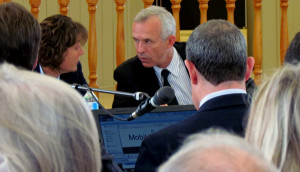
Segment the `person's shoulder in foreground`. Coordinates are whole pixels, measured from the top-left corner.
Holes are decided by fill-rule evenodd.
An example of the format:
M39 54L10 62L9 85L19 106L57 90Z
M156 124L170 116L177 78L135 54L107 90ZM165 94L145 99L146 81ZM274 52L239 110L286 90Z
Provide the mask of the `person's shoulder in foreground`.
M299 104L300 102L300 65L296 63L291 64L287 63L282 67L260 85L254 96L251 106L248 120L247 121L247 125L245 137L248 142L258 147L269 161L273 162L277 168L284 172L295 171L300 171L299 156L300 158L300 146L299 144L300 140L299 136L300 130L299 126L300 120L299 116L300 108Z

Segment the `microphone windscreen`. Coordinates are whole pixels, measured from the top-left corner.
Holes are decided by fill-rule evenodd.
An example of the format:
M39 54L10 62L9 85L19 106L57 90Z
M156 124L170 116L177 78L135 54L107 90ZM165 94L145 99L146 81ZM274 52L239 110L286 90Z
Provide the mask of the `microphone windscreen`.
M174 89L173 91L172 87L168 86L163 86L165 87L161 87L155 94L153 98L153 103L158 106L165 104L166 104L170 103L174 98L175 96Z

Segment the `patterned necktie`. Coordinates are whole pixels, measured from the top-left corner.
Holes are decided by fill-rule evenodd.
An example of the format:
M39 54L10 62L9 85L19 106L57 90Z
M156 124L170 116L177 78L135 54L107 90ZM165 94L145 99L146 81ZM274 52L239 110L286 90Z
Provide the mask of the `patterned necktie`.
M169 73L170 73L167 69L163 69L161 73L161 77L162 76L164 81L163 82L163 86L170 86L170 85L167 78L168 78ZM169 102L169 105L178 105L178 100L177 102L176 95L170 104Z

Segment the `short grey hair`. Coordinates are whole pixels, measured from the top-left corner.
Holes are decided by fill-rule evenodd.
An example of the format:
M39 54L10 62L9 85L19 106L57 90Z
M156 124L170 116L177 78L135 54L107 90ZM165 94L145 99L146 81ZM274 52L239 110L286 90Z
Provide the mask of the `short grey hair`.
M187 42L186 49L187 60L191 61L195 66L199 73L208 81L214 85L217 85L223 82L228 81L242 81L245 77L246 72L247 68L247 54L246 41L243 35L239 29L234 25L227 21L223 20L210 20L205 23L198 26L192 33L189 38Z
M160 20L161 24L161 38L164 40L166 40L168 36L173 35L175 36L176 34L176 23L174 18L169 11L168 12L165 8L157 6L152 6L142 10L135 16L134 21L135 22L141 22L145 21L149 18L153 16L157 16Z
M278 170L270 163L266 161L261 153L251 145L242 138L238 136L232 135L225 131L211 129L210 131L194 134L188 137L184 144L175 154L170 157L170 159L160 166L158 172L170 172L168 171L176 172L187 171L194 172L209 171L207 172L224 171L254 171L277 172ZM220 157L215 162L211 162L211 159L216 159L216 157ZM245 167L244 161L247 161L249 168ZM237 159L241 159L241 162L236 162Z
M34 172L45 171L90 171L97 172L101 170L101 157L99 141L97 129L93 116L79 93L63 82L55 78L29 71L19 70L12 65L5 63L0 66L0 110L0 133L1 137L0 142L0 154L5 161L6 168L15 171L29 171Z

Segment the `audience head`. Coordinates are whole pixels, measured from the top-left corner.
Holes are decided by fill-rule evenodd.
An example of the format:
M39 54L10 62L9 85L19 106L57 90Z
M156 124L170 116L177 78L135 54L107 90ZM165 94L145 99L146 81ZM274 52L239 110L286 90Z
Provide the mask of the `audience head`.
M86 40L84 30L82 33L82 29L78 29L78 24L75 24L70 17L65 16L59 14L48 17L41 22L41 27L42 33L41 44L39 52L39 64L43 67L48 67L53 71L57 73L62 73L75 72L77 69L77 65L79 61L80 56L84 53L80 44L81 40Z
M1 96L0 113L0 167L9 171L24 171L39 172L62 171L92 171L97 172L101 170L100 148L97 130L95 122L91 112L82 98L79 93L72 89L66 84L54 78L29 71L20 70L9 64L5 63L0 66L0 92Z
M247 55L246 42L244 37L239 29L234 25L224 20L210 20L205 23L198 26L193 32L189 38L187 44L186 51L187 55L187 59L194 64L196 68L203 77L214 85L217 85L223 82L234 80L235 81L241 81L245 79L245 77L247 66Z
M247 172L277 172L276 168L270 163L266 161L260 152L242 138L237 136L231 135L224 132L214 133L200 133L189 136L183 146L179 149L177 153L173 154L168 161L161 165L158 171L161 172L170 172L168 171L177 172L187 171L192 172L217 172L221 171L226 172L238 172L242 171Z
M11 2L0 4L0 63L7 62L26 69L31 70L36 66L41 35L40 27L38 22L31 13L22 6L16 3Z
M175 43L176 25L175 20L172 15L172 14L162 7L156 6L152 6L147 8L140 11L136 16L134 20L133 27L133 38L135 42L136 51L138 56L142 63L144 67L150 67L157 66L163 68L167 67L171 60L173 55L173 44Z
M246 133L246 139L251 143L255 145L261 149L268 161L272 161L281 171L300 171L300 166L299 162L300 156L300 105L300 66L294 66L286 64L287 65L275 73L272 77L262 84L254 95L250 111Z
M285 65L286 63L291 64L298 64L300 61L300 32L298 32L293 39L289 45L289 46L286 52L284 61Z
M245 89L245 82L250 76L254 63L253 57L247 58L246 40L240 30L236 26L225 20L210 20L205 23L198 26L192 33L187 41L186 50L187 59L185 62L190 75L192 88L192 92L198 94L192 94L195 107L198 107L200 100L208 94L217 91L227 89Z

